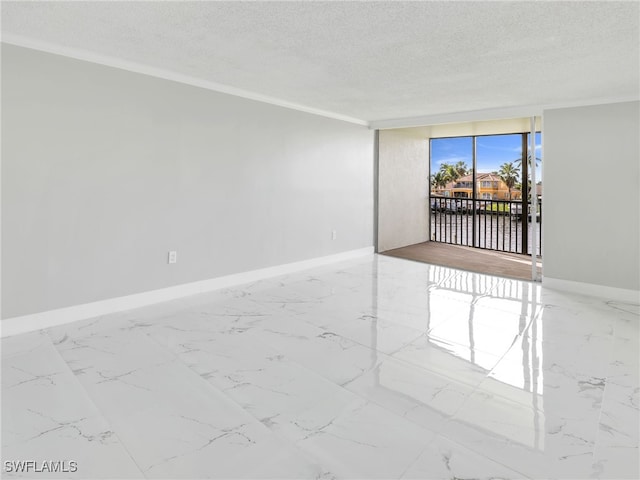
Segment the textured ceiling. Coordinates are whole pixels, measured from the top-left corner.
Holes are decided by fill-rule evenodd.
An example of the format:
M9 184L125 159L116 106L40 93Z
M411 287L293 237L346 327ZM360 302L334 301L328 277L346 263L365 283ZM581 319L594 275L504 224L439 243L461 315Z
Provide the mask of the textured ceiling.
M640 2L457 2L129 2L2 2L2 39L11 43L33 41L70 50L77 49L153 67L296 104L367 121L383 120L521 106L588 103L596 99L638 98L640 86Z

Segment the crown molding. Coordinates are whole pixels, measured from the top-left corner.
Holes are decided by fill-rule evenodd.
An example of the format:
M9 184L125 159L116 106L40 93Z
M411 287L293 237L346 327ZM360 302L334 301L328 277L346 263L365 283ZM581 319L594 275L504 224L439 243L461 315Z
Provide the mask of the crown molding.
M507 119L514 118L523 118L535 116L542 116L545 110L582 107L633 101L638 101L640 96L619 96L615 97L606 97L536 105L508 107L469 111L438 114L403 118L369 121L369 128L382 130L387 129L421 127L433 125Z
M209 81L172 71L147 65L76 48L61 46L27 37L7 33L3 33L1 39L2 43L44 52L124 70L180 83L243 98L333 119L368 127L370 122L324 110L306 106L281 99Z
M512 118L521 118L541 115L543 110L539 107L509 107L507 108L501 108L439 114L394 119L371 121L369 127L373 129L389 129L400 128L421 127L440 124L459 123L494 120L498 120Z
M638 95L616 96L604 97L588 99L578 101L560 102L542 105L543 110L548 110L570 108L574 108L594 106L609 104L622 103L640 101L640 92Z

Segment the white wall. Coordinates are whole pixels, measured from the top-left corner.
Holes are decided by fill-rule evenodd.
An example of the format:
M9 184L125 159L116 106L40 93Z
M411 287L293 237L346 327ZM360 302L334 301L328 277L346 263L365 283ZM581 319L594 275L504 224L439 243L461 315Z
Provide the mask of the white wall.
M377 248L379 252L427 241L429 228L429 207L428 203L429 185L428 165L429 161L428 141L422 129L410 128L406 129L383 130L379 132L378 149L378 229Z
M373 245L373 131L355 125L112 68L2 44L2 318L6 318L137 293L180 284L367 247ZM178 264L167 265L167 251L178 251ZM337 230L337 239L332 241L331 230Z
M543 140L544 160L544 189L543 238L544 278L598 285L620 289L640 290L640 132L640 101L605 105L548 110L544 112Z

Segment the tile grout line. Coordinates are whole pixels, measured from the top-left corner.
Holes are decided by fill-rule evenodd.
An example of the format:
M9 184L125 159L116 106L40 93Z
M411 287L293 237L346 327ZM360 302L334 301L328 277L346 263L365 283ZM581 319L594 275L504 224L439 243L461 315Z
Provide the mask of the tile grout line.
M47 328L39 331L42 332L50 342L51 346L67 369L74 381L84 394L86 398L93 406L98 413L100 417L113 433L122 449L126 452L127 455L138 470L143 478L147 478L144 472L127 447L113 427L109 420L103 413L84 386L78 379L76 374L68 363L61 354L56 345Z

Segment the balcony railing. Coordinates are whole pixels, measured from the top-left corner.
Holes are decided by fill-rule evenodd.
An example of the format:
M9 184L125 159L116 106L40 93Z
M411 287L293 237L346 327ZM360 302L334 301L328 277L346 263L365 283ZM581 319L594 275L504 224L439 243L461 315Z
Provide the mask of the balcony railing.
M537 210L533 216L527 203L524 208L526 216L523 212L523 203L519 200L477 200L462 198L453 198L431 197L431 240L440 242L514 253L523 253L531 255L530 238L533 221L538 222L536 255L541 256L542 230L542 200L538 199Z

